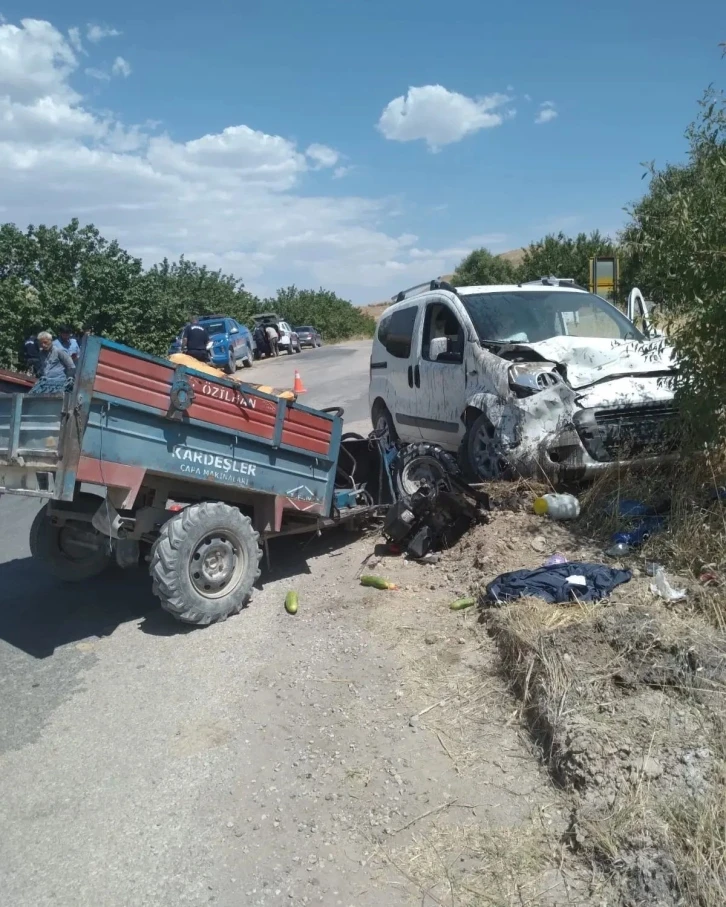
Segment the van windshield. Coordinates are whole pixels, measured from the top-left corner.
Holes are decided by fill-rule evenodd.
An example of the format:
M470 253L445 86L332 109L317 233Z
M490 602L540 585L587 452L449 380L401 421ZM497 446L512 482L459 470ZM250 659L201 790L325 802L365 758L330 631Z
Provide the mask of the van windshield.
M492 342L534 343L555 337L568 336L587 338L644 340L644 336L617 308L599 297L588 293L554 289L550 292L520 290L466 295L462 294L460 298L472 321L480 340Z

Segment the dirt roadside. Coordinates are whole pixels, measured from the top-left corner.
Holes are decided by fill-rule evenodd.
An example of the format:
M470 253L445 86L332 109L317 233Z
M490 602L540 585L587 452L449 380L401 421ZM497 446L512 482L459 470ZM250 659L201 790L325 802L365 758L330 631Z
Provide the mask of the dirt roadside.
M719 836L692 824L692 806L716 789L721 765L717 716L711 706L724 662L717 637L696 613L657 604L642 570L607 603L587 608L540 606L530 600L505 608L451 612L450 601L509 569L538 566L555 550L573 559L601 559L601 548L580 525L555 524L532 515L528 496L515 492L495 496L502 507L431 567L387 556L374 570L399 584L397 592L360 587L356 573L379 539L338 533L272 545L273 567L245 613L207 630L188 630L157 609L142 577L136 582L119 573L76 592L78 626L103 614L101 595L135 600L138 617L67 643L43 663L18 662L18 703L23 712L40 700L51 711L17 740L9 727L0 761L0 877L9 904L29 905L323 905L333 907L483 907L699 903L678 897L675 885L705 885L682 876L670 829L688 829L697 846L704 877L719 864ZM285 591L299 592L300 610L294 617L283 611ZM718 824L716 808L701 813ZM50 703L62 677L64 693Z
M502 680L496 646L472 612L452 613L447 606L468 585L441 566L426 566L386 556L374 571L398 582L399 590L387 592L361 587L356 578L362 560L376 546L376 538L362 539L307 561L312 573L293 579L301 601L297 616L286 615L279 595L270 618L279 629L281 645L245 697L268 717L269 749L239 792L241 800L251 798L260 815L236 818L228 848L230 864L239 859L241 847L255 864L246 889L251 903L310 903L360 905L594 904L608 903L608 883L568 853L562 843L569 821L569 802L554 787L518 719L518 704Z

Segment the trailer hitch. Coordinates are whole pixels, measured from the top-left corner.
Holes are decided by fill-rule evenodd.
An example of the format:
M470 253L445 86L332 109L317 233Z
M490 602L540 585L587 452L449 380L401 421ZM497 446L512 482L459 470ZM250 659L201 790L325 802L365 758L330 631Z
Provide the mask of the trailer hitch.
M195 394L187 375L187 369L183 366L178 366L175 370L173 379L170 390L170 405L166 415L171 419L181 419L183 413L187 411L193 402Z

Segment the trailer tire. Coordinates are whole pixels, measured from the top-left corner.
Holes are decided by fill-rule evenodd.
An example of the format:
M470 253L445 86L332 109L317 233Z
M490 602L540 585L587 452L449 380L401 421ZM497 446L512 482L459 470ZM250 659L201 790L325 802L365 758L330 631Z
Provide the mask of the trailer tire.
M206 625L223 620L239 612L250 599L254 583L260 574L259 564L261 553L259 534L253 530L251 521L236 508L219 502L207 502L187 507L164 524L152 550L150 565L154 593L160 599L162 607L178 619L189 624Z
M47 503L36 514L30 529L29 545L32 556L41 563L58 579L65 582L80 582L100 574L110 565L111 561L107 540L90 528L89 523L66 524L62 526L56 526L50 521ZM74 533L82 533L87 537L81 541L87 542L88 535L98 535L99 545L95 551L84 546L77 546L78 538L72 537Z

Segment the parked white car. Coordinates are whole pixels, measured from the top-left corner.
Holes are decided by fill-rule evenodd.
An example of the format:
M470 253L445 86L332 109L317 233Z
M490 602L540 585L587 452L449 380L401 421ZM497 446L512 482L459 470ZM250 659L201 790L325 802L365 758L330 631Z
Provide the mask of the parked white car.
M379 322L371 354L369 399L373 426L404 442L429 441L458 454L471 476L481 479L520 475L562 480L579 479L610 467L662 457L673 435L675 363L663 337L647 336L615 306L566 280L548 278L522 285L458 287L437 280L401 293ZM651 334L644 305L641 309L647 333ZM643 299L632 296L630 310Z

